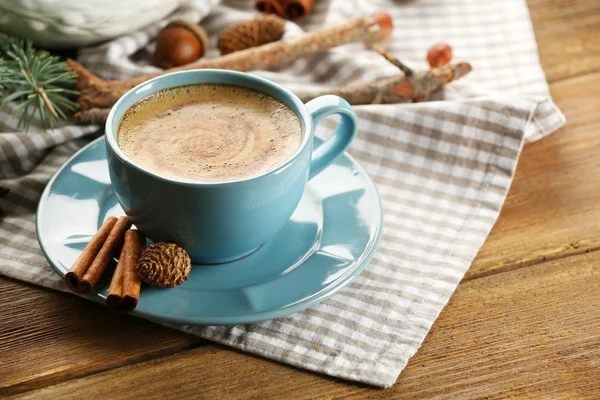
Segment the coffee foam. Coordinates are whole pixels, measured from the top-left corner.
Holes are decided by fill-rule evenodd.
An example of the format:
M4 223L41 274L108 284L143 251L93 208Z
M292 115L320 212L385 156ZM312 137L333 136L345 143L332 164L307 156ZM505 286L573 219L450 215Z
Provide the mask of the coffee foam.
M124 115L119 126L117 141L120 148L135 163L159 175L173 179L200 182L226 182L254 177L269 171L287 161L299 148L302 140L302 129L297 115L281 102L266 94L238 86L219 84L197 84L162 90L148 96L132 106Z

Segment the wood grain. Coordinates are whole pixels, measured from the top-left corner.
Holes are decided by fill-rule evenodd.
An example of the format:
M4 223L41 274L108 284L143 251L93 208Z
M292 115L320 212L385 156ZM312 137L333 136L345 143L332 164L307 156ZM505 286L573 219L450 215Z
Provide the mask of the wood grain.
M593 398L600 396L597 371L600 366L600 295L600 268L600 251L577 257L578 261L568 258L479 279L462 284L436 323L422 348L413 359L394 387L387 390L374 389L327 378L215 346L209 346L166 357L113 370L28 393L23 398L42 399L75 397L82 393L89 397L131 398L133 387L137 398L159 398L163 396L230 399L333 398L429 398L476 397L489 399L510 397Z
M598 112L600 105L597 89L600 85L600 72L577 78L570 79L552 85L552 95L567 117L568 125L549 137L525 147L513 183L499 219L466 276L470 279L548 260L599 249L600 245L600 164L598 157L600 146L600 116Z
M0 277L0 339L0 396L23 391L129 364L196 347L204 344L202 340L165 327L132 317L112 315L102 306L66 293L59 293Z
M600 252L593 252L471 281L461 285L436 323L422 346L396 384L398 388L418 396L501 398L511 397L530 398L536 397L577 399L588 398L600 398L598 369L600 364L600 319L598 313L600 298L597 294L600 289Z
M540 59L547 78L550 83L593 72L600 71L600 41L598 37L600 30L600 2L596 0L527 0L538 44Z

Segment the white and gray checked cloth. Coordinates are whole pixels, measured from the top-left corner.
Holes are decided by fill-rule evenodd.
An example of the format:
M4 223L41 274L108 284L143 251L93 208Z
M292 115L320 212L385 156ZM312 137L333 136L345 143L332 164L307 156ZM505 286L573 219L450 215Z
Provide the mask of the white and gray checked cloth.
M564 124L564 117L551 100L538 58L536 44L525 0L426 0L404 1L378 0L321 0L299 26L288 22L286 36L383 9L391 14L395 23L393 38L383 46L415 69L427 67L424 60L428 47L437 41L452 44L455 61L469 61L475 70L463 80L448 85L440 101L413 104L355 106L359 119L358 134L350 150L374 179L383 201L385 224L380 247L364 272L339 293L314 308L287 317L244 326L214 327L176 326L185 332L313 371L383 387L392 386L456 288L495 223L510 186L523 144L548 135ZM65 126L48 132L32 129L28 134L15 132L16 121L8 108L0 113L0 185L11 189L0 201L5 214L0 223L0 274L59 290L67 289L40 252L35 233L35 211L40 194L51 176L70 156L97 135L98 127ZM346 85L398 74L397 69L359 44L351 44L295 62L281 69L255 72L294 91ZM152 41L167 20L136 33L81 52L78 61L105 78L123 78L155 70L148 61L153 48ZM192 0L169 17L198 21L209 32L214 48L216 33L226 27L253 17L253 0L223 1ZM325 124L319 135L331 132L331 124Z

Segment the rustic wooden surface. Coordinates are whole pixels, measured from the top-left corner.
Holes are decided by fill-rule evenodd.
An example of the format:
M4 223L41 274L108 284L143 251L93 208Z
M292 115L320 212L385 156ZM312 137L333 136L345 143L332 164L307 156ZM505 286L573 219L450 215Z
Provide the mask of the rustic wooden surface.
M103 306L0 277L0 395L14 395L32 398L64 398L101 395L117 398L147 397L262 398L503 398L507 397L576 398L600 398L600 214L600 36L600 2L596 0L528 0L540 51L540 56L554 99L566 115L569 124L551 137L525 147L515 179L498 223L466 276L418 352L392 389L380 390L314 374L218 346L185 334L131 317L112 317Z

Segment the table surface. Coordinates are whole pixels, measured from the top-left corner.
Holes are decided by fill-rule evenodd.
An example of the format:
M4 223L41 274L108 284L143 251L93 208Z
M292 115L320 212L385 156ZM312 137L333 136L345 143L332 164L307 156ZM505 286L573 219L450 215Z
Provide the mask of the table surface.
M432 328L423 345L391 389L382 390L315 374L240 352L130 316L115 318L102 306L75 297L0 277L0 395L14 394L39 399L110 393L112 398L148 397L265 398L425 398L437 397L492 398L518 397L567 398L600 398L600 104L600 0L529 0L540 56L555 101L567 116L568 124L552 136L525 147L512 186L498 222L459 287Z

